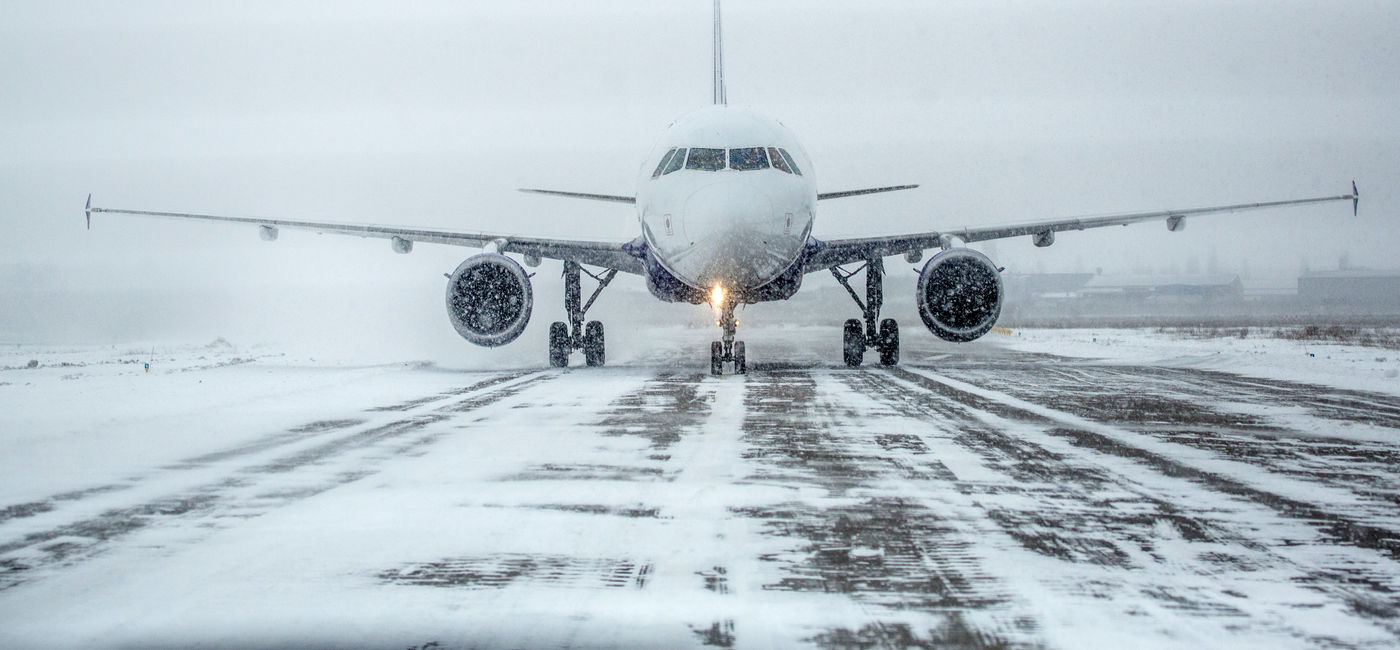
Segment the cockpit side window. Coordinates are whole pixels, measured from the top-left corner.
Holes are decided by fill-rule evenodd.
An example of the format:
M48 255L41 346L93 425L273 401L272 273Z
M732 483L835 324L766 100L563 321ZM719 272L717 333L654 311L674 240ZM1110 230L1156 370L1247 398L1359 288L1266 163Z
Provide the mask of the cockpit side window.
M677 151L677 148L672 148L666 153L658 164L651 178L655 179L659 177L668 163Z
M790 174L794 172L792 170L788 165L776 147L768 147L767 151L773 167Z
M725 168L725 149L691 148L685 165L686 169L695 169L707 171L719 170Z
M801 176L802 172L788 152L785 149L779 148L779 152L794 174Z
M686 158L687 148L680 148L676 150L675 155L671 157L662 174L669 174L678 170L684 165Z
M735 148L729 150L729 168L737 170L752 170L765 169L770 166L763 147L752 147L750 148Z

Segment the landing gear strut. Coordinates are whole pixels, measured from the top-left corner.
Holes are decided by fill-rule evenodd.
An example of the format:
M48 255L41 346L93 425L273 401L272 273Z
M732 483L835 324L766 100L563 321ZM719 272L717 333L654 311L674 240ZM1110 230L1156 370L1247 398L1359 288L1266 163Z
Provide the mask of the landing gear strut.
M711 375L723 375L724 363L733 362L733 373L738 374L746 374L746 353L744 341L734 341L738 322L734 315L735 301L726 297L718 307L720 311L718 323L723 331L722 340L712 342L711 349Z
M848 292L863 313L864 319L850 319L845 322L843 330L843 357L846 365L852 367L861 365L866 349L875 349L879 351L881 364L887 366L898 365L900 347L898 323L893 319L879 320L879 313L883 303L883 261L879 258L867 259L862 267L848 273L840 267L830 268L831 273ZM863 269L865 273L866 296L863 302L848 280Z
M585 270L578 263L565 261L563 272L565 293L564 301L569 323L555 322L551 324L549 339L549 356L551 367L567 367L572 350L583 350L587 366L603 366L605 362L604 328L600 321L584 322L586 313L604 289L617 274L617 269L610 269L598 275ZM586 303L581 303L581 277L585 273L599 283Z

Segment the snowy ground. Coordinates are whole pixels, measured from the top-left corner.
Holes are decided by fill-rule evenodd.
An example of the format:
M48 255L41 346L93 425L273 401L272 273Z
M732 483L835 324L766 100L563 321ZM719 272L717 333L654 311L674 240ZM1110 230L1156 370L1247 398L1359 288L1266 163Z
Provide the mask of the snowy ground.
M1138 331L1024 331L953 347L909 326L902 367L837 368L839 333L831 328L742 329L755 367L748 377L706 375L708 330L668 329L622 351L608 368L551 370L540 364L484 370L407 360L361 365L276 347L162 346L149 373L147 347L9 347L0 358L0 647L852 647L1393 647L1400 642L1400 404L1392 377L1397 351L1227 339L1194 340Z
M1373 347L1340 341L1292 338L1303 328L1254 328L1208 329L1216 335L1202 341L1201 330L1185 329L1059 329L999 330L989 335L995 345L1011 349L1050 353L1062 356L1098 359L1128 363L1214 370L1256 377L1294 381L1400 395L1400 350L1392 347L1398 333L1393 329L1370 330L1392 348Z

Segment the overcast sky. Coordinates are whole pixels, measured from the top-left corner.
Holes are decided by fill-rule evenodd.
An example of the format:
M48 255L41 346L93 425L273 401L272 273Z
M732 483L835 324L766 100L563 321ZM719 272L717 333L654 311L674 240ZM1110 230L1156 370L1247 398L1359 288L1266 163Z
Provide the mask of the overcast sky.
M82 229L81 205L88 191L104 206L417 225L622 240L637 234L631 206L574 202L516 193L522 185L632 195L642 157L671 120L709 101L710 2L527 2L0 2L0 212L2 281L40 277L51 290L176 286L258 287L401 282L440 294L440 277L472 251L423 245L410 256L394 256L386 243L285 233L274 246L260 243L255 229L99 216L91 234ZM1051 249L1033 249L1026 238L1000 243L992 251L1010 270L1169 271L1214 254L1226 270L1287 276L1303 264L1329 269L1347 252L1353 265L1394 268L1400 240L1395 184L1400 161L1400 2L853 2L733 0L724 6L729 101L773 115L795 130L813 156L821 191L920 182L916 191L822 203L817 236L907 232L1058 216L1343 194L1354 177L1364 197L1357 219L1342 204L1192 221L1184 232L1169 235L1159 223L1063 235Z

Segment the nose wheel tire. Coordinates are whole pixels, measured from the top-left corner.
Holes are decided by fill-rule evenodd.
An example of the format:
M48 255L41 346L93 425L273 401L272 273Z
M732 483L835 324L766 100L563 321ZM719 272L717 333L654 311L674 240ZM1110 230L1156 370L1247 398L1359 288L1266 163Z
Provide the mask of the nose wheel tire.
M711 345L710 370L712 375L719 376L723 374L725 362L733 362L733 374L747 374L745 343L739 341L733 342L731 354L726 355L724 349L724 342L714 341Z
M900 352L899 331L897 322L892 319L885 319L880 323L879 334L879 339L877 346L880 356L880 364L887 366L898 365Z
M850 367L857 367L861 365L866 347L866 342L863 325L860 320L850 319L845 322L843 330L843 355L845 364Z
M602 323L598 321L591 321L586 324L582 344L587 366L594 367L604 366L605 361L605 353L604 330Z
M558 368L567 367L571 350L571 344L568 329L568 325L562 322L555 322L550 325L549 342L549 354L550 366Z

